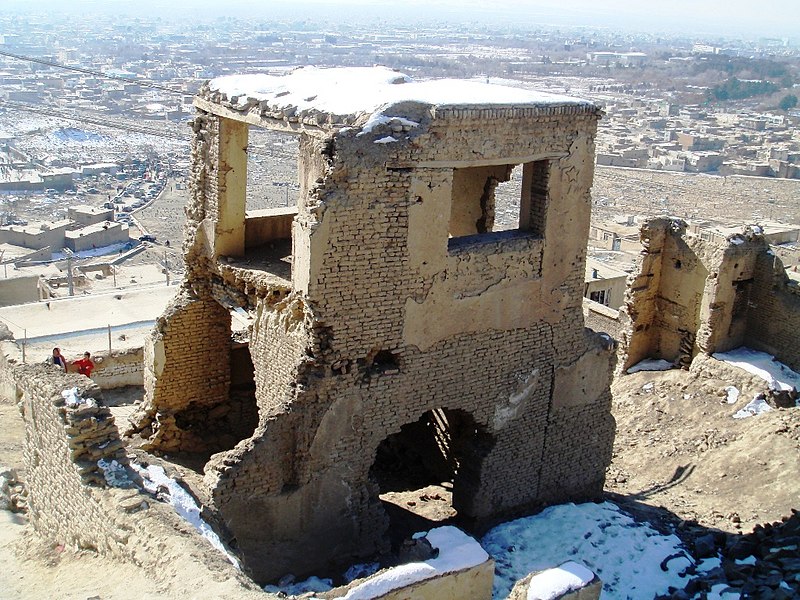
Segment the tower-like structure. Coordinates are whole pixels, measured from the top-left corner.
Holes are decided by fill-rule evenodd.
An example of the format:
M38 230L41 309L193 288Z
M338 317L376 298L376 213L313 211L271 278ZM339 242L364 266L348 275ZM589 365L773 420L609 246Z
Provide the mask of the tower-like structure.
M190 197L185 242L187 273L181 292L160 320L146 349L146 405L137 427L153 449L206 453L203 496L228 530L230 540L258 581L319 570L344 557L367 556L384 546L388 518L378 495L404 483L452 481L453 506L462 517L481 521L556 502L599 496L614 436L609 387L612 357L610 339L585 330L581 308L598 108L588 101L475 82L415 81L390 69L304 69L282 76L223 77L205 84L196 99ZM247 210L248 128L267 128L299 134L299 192L295 208ZM513 229L494 231L495 192L517 166L522 178L512 205L518 212ZM252 323L248 340L231 339L231 316L245 315ZM254 396L238 393L254 382Z

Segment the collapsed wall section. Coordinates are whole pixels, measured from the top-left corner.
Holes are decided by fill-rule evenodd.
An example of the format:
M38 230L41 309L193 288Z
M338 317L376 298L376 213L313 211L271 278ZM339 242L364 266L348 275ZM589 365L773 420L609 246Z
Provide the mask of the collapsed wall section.
M100 389L84 376L63 373L59 368L43 365L20 365L5 360L0 366L0 377L5 383L4 389L19 406L25 426L24 452L28 515L36 531L49 542L95 551L157 572L162 581L184 582L190 580L199 597L264 597L263 592L252 584L170 507L159 502L138 488L112 415L104 405ZM66 398L61 392L73 390ZM103 460L112 468L100 466Z
M698 353L710 354L746 345L767 349L777 356L786 355L789 361L796 360L792 352L794 335L791 323L796 323L794 309L797 305L793 285L789 285L782 265L771 251L759 228L745 227L742 233L730 236L723 242L706 241L697 236L686 234L686 223L676 219L654 219L643 225L641 232L643 251L635 274L627 291L625 304L620 313L623 347L620 365L623 371L644 358L662 358L686 369Z
M234 415L225 415L230 422L215 417L214 410L229 401L231 336L230 331L230 313L206 293L197 294L184 287L156 323L155 329L145 343L144 402L132 419L136 431L147 440L145 447L168 451L203 452L233 445L240 438L229 440L239 419Z

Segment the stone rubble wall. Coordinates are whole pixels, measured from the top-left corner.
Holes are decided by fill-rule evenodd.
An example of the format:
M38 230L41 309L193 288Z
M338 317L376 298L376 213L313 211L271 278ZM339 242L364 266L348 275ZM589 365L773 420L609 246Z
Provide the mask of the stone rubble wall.
M97 385L84 376L64 373L56 367L45 365L21 365L4 353L0 369L3 392L19 404L25 427L24 455L29 519L39 534L54 543L95 551L157 572L159 581L191 582L196 598L265 598L264 593L238 571L169 506L157 501L137 487L123 488L109 487L97 463L98 459L115 460L124 467L129 464L112 415L102 403L102 394ZM83 399L92 398L98 402L96 406L84 403L76 407L67 407L60 392L76 387Z

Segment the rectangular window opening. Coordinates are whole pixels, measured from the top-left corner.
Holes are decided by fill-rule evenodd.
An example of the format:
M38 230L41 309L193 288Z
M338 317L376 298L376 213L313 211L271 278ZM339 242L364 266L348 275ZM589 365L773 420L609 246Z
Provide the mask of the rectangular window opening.
M250 213L255 211L296 206L299 187L297 170L299 150L298 136L294 134L284 133L250 125L248 139L247 160L246 212Z
M517 165L510 164L459 168L454 169L449 227L450 247L456 247L465 242L469 243L492 240L522 233L543 238L549 197L549 177L551 160L541 160Z

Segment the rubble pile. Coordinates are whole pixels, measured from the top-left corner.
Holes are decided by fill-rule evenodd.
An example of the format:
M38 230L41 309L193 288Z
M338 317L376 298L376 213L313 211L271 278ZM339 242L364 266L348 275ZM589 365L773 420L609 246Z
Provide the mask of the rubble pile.
M690 544L695 558L703 560L695 567L696 575L683 589L673 590L668 595L660 596L659 600L686 600L693 598L719 597L727 593L734 597L786 600L800 597L800 511L792 509L792 515L772 524L757 525L752 533L744 535L716 532L697 535ZM706 570L703 565L720 563Z
M0 510L7 510L13 512L26 512L27 508L26 493L23 483L19 480L15 469L0 466Z

